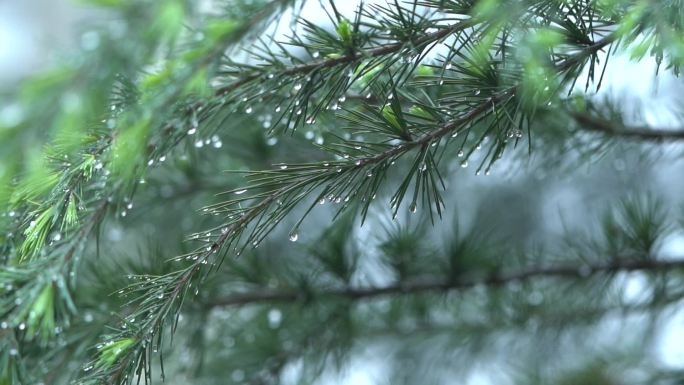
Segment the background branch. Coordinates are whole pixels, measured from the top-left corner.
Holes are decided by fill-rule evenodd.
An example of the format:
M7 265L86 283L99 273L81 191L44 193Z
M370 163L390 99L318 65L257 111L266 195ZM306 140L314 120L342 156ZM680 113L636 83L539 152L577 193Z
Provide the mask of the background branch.
M547 278L551 277L585 279L596 274L639 271L654 272L667 272L684 269L684 259L662 261L656 260L625 260L617 259L610 263L578 266L570 266L532 267L522 271L507 273L495 273L482 280L462 281L436 281L404 282L392 285L380 287L328 289L312 293L312 297L336 297L357 300L369 299L381 296L394 295L408 295L429 292L445 292L466 289L481 285L492 287L498 287L514 282L519 282L539 278ZM209 301L207 305L211 307L238 306L261 303L280 302L296 302L310 299L308 293L296 290L287 290L277 289L234 294L224 298L220 298Z

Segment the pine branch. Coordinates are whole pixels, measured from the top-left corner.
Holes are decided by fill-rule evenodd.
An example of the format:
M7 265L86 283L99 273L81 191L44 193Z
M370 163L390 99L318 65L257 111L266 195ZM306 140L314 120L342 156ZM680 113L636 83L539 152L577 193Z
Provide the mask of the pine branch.
M469 289L477 286L498 287L515 282L520 282L542 278L587 279L595 275L637 271L648 272L670 272L684 269L684 258L672 260L654 260L650 259L634 260L628 260L617 258L607 264L589 264L578 267L569 265L545 267L533 267L521 271L509 273L495 273L481 280L448 282L439 280L435 281L407 282L381 287L327 289L311 293L294 290L281 289L267 290L234 294L224 298L220 298L209 301L206 305L210 307L239 306L262 303L293 302L308 301L311 297L318 298L337 297L351 300L359 300L372 299L376 297L394 295L411 295L429 292L445 292Z
M584 129L601 133L612 136L638 139L658 142L684 140L684 129L666 129L646 127L632 127L624 126L602 118L583 113L575 112L570 112L570 116L576 120Z
M394 54L398 52L405 47L407 43L411 43L417 48L421 48L440 41L452 34L462 31L476 24L472 20L466 20L444 28L436 32L426 34L410 41L389 44L369 49L365 51L348 53L339 57L328 59L306 64L292 66L278 72L281 76L300 75L309 73L315 70L348 64L359 60ZM260 79L264 75L260 73L256 73L242 78L226 86L220 88L215 92L215 96L220 97L225 95L241 87L250 82Z

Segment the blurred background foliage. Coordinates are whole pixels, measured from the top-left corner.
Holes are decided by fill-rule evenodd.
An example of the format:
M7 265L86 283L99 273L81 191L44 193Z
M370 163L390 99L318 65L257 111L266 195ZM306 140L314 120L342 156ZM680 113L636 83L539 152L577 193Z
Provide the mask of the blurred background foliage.
M427 0L404 2L325 2L285 0L183 1L81 0L76 8L85 14L76 28L79 46L60 50L48 68L1 89L0 127L0 384L120 384L139 383L202 384L609 384L682 384L684 264L681 141L684 137L682 80L684 5L681 1Z

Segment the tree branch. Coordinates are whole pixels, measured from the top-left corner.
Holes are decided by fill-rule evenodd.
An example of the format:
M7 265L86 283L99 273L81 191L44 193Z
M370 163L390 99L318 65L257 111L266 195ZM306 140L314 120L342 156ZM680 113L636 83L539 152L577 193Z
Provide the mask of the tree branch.
M316 69L333 67L337 65L350 63L360 59L382 56L398 52L404 47L407 42L401 42L384 45L364 51L348 53L339 57L328 59L306 64L301 64L286 68L279 73L282 75L296 75L308 73ZM457 23L435 32L427 34L411 41L414 46L419 48L440 40L455 32L461 31L474 25L473 19L468 19L461 22ZM263 73L255 73L244 77L230 84L220 88L215 92L215 96L223 96L232 91L242 86L263 76Z
M661 272L684 269L684 260L661 261L655 260L617 260L608 264L586 265L581 267L571 266L532 267L518 272L493 274L481 280L457 281L420 281L400 283L382 287L353 287L323 290L313 295L317 297L334 297L355 300L371 299L379 296L414 294L430 292L447 292L457 290L466 290L481 285L492 287L500 287L515 282L526 281L536 278L553 277L571 279L583 279L600 274L640 271ZM211 307L236 306L277 302L291 303L305 300L309 297L307 293L296 290L265 290L259 291L234 294L224 298L220 298L210 301L207 305Z
M602 118L582 113L574 112L570 112L570 116L585 129L610 135L633 138L651 141L684 140L684 128L680 129L662 129L646 127L627 127Z

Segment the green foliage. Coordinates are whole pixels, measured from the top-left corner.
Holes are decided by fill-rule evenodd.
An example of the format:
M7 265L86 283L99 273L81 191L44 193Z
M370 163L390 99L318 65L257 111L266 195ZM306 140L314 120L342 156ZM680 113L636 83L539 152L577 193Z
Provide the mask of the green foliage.
M654 346L653 330L663 325L658 318L682 299L682 259L666 259L664 244L682 231L681 215L669 210L672 196L636 191L662 142L684 138L681 131L630 127L621 104L596 98L611 56L623 51L635 62L652 56L668 75L678 74L683 55L681 1L433 0L358 4L352 12L342 12L339 0L320 5L329 22L301 17L315 2L287 0L203 2L88 0L122 25L95 25L74 58L24 83L10 97L16 117L0 121L0 384L157 384L160 376L173 384L320 383L373 351L391 365L390 383L460 383L478 363L495 363L527 383L620 383L604 364L577 369L578 360L602 356L605 346L643 358L641 369L663 384L675 383L677 374L646 357ZM555 229L546 197L567 175L575 179L564 188L586 193L572 209L576 228ZM595 338L616 315L649 315L649 321L632 324L625 342ZM559 164L590 165L593 177L560 168ZM470 176L494 171L507 175L486 183ZM643 293L628 296L629 277L642 281ZM279 28L291 15L292 30L283 36ZM632 358L616 355L616 367ZM589 218L603 209L603 218Z

